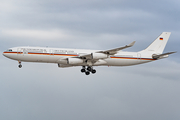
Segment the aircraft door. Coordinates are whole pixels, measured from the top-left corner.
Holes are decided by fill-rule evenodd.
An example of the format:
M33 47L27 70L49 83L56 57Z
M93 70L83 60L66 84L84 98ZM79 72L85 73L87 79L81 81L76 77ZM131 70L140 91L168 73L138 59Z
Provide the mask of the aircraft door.
M54 56L54 50L52 49L50 49L50 55L53 56Z
M18 48L17 51L17 55L19 55L23 54L23 48Z
M138 60L139 59L141 59L141 54L139 52L137 55Z
M18 48L17 51L17 57L20 61L23 57L23 48Z
M25 56L23 55L28 54L28 51L24 48L18 48L17 55L20 55Z
M23 48L18 48L17 50L17 54L18 56L22 56L23 54Z
M137 53L137 59L139 63L141 60L141 54L139 53Z
M28 50L24 48L23 51L23 55L28 54Z
M49 62L53 62L54 56L54 51L55 50L51 49L49 51L49 61L48 59Z

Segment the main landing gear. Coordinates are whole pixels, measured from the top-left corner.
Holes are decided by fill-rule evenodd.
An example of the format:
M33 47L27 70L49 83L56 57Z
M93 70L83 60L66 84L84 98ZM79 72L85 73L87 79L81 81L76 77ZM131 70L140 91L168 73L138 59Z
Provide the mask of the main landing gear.
M95 68L94 70L93 67L88 66L87 68L84 66L82 66L81 72L87 74L85 75L89 75L91 71L92 74L95 74L96 72Z
M20 68L22 68L21 62L19 61L18 60L19 65L17 66Z

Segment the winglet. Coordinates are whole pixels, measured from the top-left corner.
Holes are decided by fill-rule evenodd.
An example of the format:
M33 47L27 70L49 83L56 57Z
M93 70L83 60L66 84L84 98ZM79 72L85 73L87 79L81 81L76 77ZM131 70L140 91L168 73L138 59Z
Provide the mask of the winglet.
M135 43L137 41L134 41L128 45L126 46L132 47Z

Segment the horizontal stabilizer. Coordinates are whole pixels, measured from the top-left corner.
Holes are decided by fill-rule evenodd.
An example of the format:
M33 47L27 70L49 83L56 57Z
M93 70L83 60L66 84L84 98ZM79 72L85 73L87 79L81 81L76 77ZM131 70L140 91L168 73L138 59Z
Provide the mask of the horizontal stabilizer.
M166 53L158 55L154 54L152 55L153 59L157 59L165 57L168 55L175 53L177 52L169 52L167 53Z

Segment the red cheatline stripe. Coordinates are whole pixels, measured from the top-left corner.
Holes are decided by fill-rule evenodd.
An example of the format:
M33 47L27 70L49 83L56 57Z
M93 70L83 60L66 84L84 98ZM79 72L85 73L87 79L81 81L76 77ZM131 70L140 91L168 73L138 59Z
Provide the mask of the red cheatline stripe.
M133 59L138 60L136 59L141 60L155 60L157 59L144 58L135 58L123 57L112 57L110 58L119 59Z
M5 53L13 53L17 54L17 53L17 52L4 52ZM18 52L18 53L21 53L23 52Z
M45 53L33 53L29 52L28 54L35 55L49 55L62 56L77 56L79 55L67 54L59 54ZM18 54L23 54L23 52L3 52L5 53Z
M48 55L61 56L77 56L79 55L67 54L59 54L45 53L30 53L30 52L27 54L36 55ZM131 59L138 60L136 59L143 60L155 60L157 59L143 58L137 58L123 57L116 57L114 56L109 58L120 59ZM5 53L18 54L23 54L23 52L3 52Z

